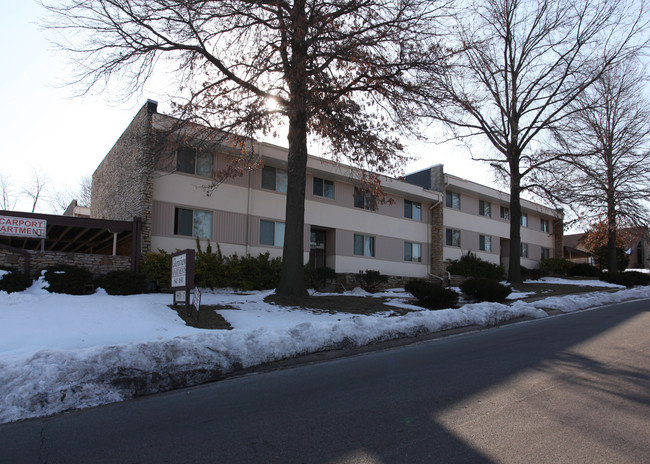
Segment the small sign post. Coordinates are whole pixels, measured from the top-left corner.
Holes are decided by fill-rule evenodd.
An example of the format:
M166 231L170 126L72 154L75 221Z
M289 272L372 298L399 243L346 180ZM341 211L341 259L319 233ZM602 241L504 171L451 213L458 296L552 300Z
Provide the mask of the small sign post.
M186 312L190 312L190 291L194 286L194 274L195 268L194 264L195 256L195 250L187 249L172 254L171 273L171 288L173 295L173 306L182 305L186 308Z
M199 288L195 286L193 294L193 307L195 308L196 312L196 322L198 323L199 321L200 313L201 293Z

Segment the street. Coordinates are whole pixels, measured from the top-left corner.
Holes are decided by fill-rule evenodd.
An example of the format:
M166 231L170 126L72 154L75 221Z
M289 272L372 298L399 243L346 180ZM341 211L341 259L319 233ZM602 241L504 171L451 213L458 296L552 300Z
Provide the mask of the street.
M238 377L207 385L44 419L0 425L0 463L366 463L370 464L483 462L516 463L650 463L650 301L643 300L417 343L411 345L286 369Z

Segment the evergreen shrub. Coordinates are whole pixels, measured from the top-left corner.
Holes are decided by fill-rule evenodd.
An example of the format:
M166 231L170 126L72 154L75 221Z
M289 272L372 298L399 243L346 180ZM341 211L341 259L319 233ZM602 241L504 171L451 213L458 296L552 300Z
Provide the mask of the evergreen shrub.
M433 282L421 279L413 279L406 283L405 290L410 293L418 300L419 304L430 309L441 309L452 308L456 305L459 296L455 291L445 288L438 284Z
M468 277L481 277L496 280L502 280L505 276L505 268L501 265L494 264L483 260L471 252L469 252L462 256L459 260L455 260L447 267L447 271L454 275L458 275Z
M171 285L171 255L163 250L160 249L156 252L151 252L146 255L141 266L141 271L152 284L153 289L157 291L164 289L169 290Z
M4 291L8 293L25 291L24 290L32 284L32 279L23 273L8 267L0 267L0 270L9 271L0 276L0 291Z
M361 271L356 277L357 282L361 287L361 288L370 293L375 293L380 287L380 286L388 281L388 277L375 270L367 270L365 271Z
M557 276L568 276L575 264L565 259L555 258L548 258L542 260L539 266L540 270L544 272L548 275Z
M461 284L460 287L464 294L473 299L481 301L497 302L501 302L505 301L507 296L511 293L511 288L491 279L483 278L470 278Z
M650 276L647 274L635 271L629 271L631 272L608 273L603 273L599 280L615 284L622 285L627 287L631 287L639 285L644 286L650 284Z
M48 291L54 293L61 293L77 295L88 294L94 292L94 283L92 274L88 270L78 267L70 265L55 265L45 269L44 279L49 284Z
M144 293L147 291L147 280L146 275L134 273L130 271L116 270L117 271L112 271L97 279L97 284L103 288L109 295L130 295Z
M600 277L601 271L596 267L590 264L586 263L576 263L570 268L569 273L570 276L593 277Z

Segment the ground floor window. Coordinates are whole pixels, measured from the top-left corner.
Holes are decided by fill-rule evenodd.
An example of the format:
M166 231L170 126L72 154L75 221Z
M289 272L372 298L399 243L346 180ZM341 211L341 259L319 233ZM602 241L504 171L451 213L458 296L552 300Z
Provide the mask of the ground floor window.
M284 242L285 228L285 223L264 220L260 220L260 244L265 245L282 247Z
M404 245L404 260L406 261L421 262L421 255L422 257L421 248L421 244L417 243L405 242Z
M446 229L446 245L449 246L460 247L460 237L461 235L460 230L452 229Z
M542 247L541 250L541 259L549 259L550 257L550 250L551 249Z
M354 255L373 257L375 256L375 238L371 236L362 235L358 234L354 234Z
M524 243L521 243L520 246L520 256L524 258L528 258L528 244Z
M182 208L175 208L174 225L174 234L178 235L193 236L203 238L211 238L212 212Z
M490 252L492 251L491 242L491 236L480 235L479 238L479 249L482 251Z

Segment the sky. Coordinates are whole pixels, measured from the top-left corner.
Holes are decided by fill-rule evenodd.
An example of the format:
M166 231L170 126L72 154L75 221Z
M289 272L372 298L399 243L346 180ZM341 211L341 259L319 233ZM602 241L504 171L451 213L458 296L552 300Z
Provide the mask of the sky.
M13 200L17 201L13 210L30 211L33 203L21 192L34 184L35 172L45 181L45 198L37 203L36 212L53 213L53 198L57 193L77 191L83 176L90 176L146 100L150 98L159 102L158 112L169 113L170 106L165 89L148 86L142 95L135 95L126 102L115 103L115 96L107 93L77 96L83 89L65 84L71 80L72 72L67 54L55 50L50 41L54 38L54 31L41 29L38 24L44 18L45 10L33 0L18 2L0 1L0 37L4 45L0 50L0 92L4 107L0 115L0 133L3 143L0 152L0 174L9 181ZM437 164L444 164L447 173L484 184L494 186L489 168L472 160L466 149L451 144L443 145L427 144L412 147L408 154L418 159L404 167L405 174ZM272 141L277 145L286 146L286 138ZM155 76L158 82L165 81L165 76Z

